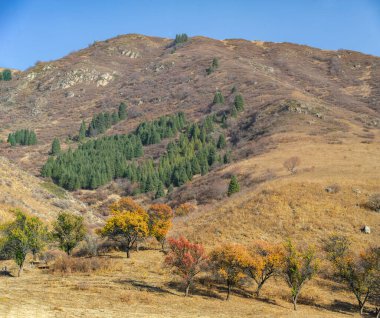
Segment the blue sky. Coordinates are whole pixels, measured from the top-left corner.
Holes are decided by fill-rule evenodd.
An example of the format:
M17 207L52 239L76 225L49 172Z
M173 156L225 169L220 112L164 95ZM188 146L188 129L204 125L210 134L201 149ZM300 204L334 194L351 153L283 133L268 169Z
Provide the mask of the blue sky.
M35 0L0 0L0 67L7 67L25 69L38 61L46 61L59 58L71 52L85 47L96 40L103 40L120 34L133 33L166 37L174 37L176 33L186 33L190 35L202 35L218 39L233 38L279 42L291 42L309 45L325 49L349 49L380 56L380 0L232 0L193 0L189 1L159 0Z

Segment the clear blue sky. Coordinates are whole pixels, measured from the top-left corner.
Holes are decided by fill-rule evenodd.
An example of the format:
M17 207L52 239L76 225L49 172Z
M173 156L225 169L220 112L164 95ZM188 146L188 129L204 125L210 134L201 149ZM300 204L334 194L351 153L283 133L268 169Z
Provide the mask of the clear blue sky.
M325 49L350 49L380 56L380 0L209 0L172 1L168 0L7 0L0 0L0 66L23 69L33 65L37 60L46 61L56 59L76 50L83 48L95 40L103 40L120 34L133 33L166 37L174 37L176 33L186 33L190 35L202 35L218 39L235 38L281 42L291 42L309 45Z

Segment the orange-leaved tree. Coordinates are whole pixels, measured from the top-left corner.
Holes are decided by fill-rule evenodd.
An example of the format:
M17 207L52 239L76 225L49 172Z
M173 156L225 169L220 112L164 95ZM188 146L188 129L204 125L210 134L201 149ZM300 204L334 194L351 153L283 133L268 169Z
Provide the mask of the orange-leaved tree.
M215 274L226 282L227 286L227 293L226 300L228 300L230 296L232 286L237 285L242 279L246 277L245 270L251 262L250 256L246 248L240 245L234 244L225 244L213 250L210 255L210 260L212 268Z
M170 206L166 204L154 204L150 206L148 211L149 217L149 227L151 236L156 237L157 241L161 243L162 250L164 250L164 246L166 241L166 237L168 232L172 226L172 221L174 214Z
M302 251L298 250L296 246L289 239L285 245L285 250L283 266L283 274L286 282L291 289L292 300L294 308L294 310L297 310L297 303L298 297L305 283L313 277L317 273L318 267L318 260L313 249L309 247Z
M257 297L259 297L260 291L263 286L268 279L276 275L282 274L281 273L284 257L284 253L283 246L278 244L273 244L263 241L255 241L250 252L251 258L250 262L247 268L247 272L251 278L255 281L257 285L256 292Z
M149 235L149 228L148 224L149 218L148 213L139 205L130 198L123 198L110 206L111 216L107 221L104 227L99 231L102 236L123 243L126 247L127 258L129 258L131 249L138 239L146 237Z
M207 263L208 259L203 246L200 244L192 243L182 236L177 239L171 238L168 239L168 243L170 250L168 254L165 259L165 263L168 267L172 268L175 273L180 276L183 281L185 285L185 296L188 296L190 287L193 283L195 276L207 267Z

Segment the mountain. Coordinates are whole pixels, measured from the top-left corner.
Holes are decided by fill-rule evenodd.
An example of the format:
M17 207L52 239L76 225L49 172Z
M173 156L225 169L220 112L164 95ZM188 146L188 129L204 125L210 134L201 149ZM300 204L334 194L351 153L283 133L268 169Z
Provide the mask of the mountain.
M59 138L64 150L77 147L75 137L83 120L88 124L93 116L103 111L114 112L122 101L128 105L128 119L119 122L106 131L106 136L132 132L142 121L155 119L162 115L184 112L189 121L200 121L210 114L220 115L230 111L237 93L243 96L246 109L235 118L230 116L222 133L226 133L228 146L231 151L233 165L216 165L211 172L175 189L168 199L174 205L188 201L209 207L219 200L226 200L225 189L231 174L237 174L245 192L253 193L259 184L288 177L283 166L283 161L292 156L300 156L303 169L312 169L316 171L309 181L320 181L320 169L334 167L333 172L343 173L353 160L350 149L366 147L369 157L377 156L380 121L380 58L346 50L329 51L288 43L276 43L230 39L221 41L203 37L192 37L187 42L176 45L169 39L130 34L99 42L56 61L40 62L24 72L14 74L14 80L0 83L1 139L6 140L9 133L24 128L35 130L38 138L38 145L10 147L7 143L0 144L0 154L34 175L39 176L41 167L47 160L52 141L55 137ZM123 183L115 182L99 189L96 196L106 201L115 193L122 195L126 193ZM334 165L335 156L316 163L316 152L341 154L346 160ZM164 149L165 143L146 147L145 157L157 158ZM378 180L378 166L368 161L368 166L360 160L354 164L363 164L363 169L372 169L367 178ZM74 192L77 198L86 202L93 200L87 190ZM220 91L226 100L223 104L213 103L215 91ZM358 173L358 181L367 181ZM218 65L212 68L214 58Z

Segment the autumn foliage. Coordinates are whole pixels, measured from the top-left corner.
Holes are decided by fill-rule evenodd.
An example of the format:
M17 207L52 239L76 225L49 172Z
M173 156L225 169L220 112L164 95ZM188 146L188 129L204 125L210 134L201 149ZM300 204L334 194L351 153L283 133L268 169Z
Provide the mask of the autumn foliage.
M251 259L247 269L249 276L254 280L257 285L256 290L256 294L258 298L261 289L267 280L272 277L276 275L280 275L284 259L284 253L283 246L278 244L273 244L263 241L256 241L253 245L251 251Z
M240 245L234 244L226 244L214 249L211 253L210 258L212 266L214 273L225 281L227 286L227 293L226 300L228 300L231 292L231 288L239 283L240 281L246 277L245 269L249 266L251 262L251 258L246 248Z
M165 264L173 269L176 274L180 276L186 288L185 296L188 296L190 287L192 284L196 275L200 273L207 265L207 256L203 247L201 244L192 243L183 237L177 238L179 239L169 238L168 242L170 250L165 260Z
M104 227L99 231L102 236L121 242L126 246L127 257L129 258L131 249L138 239L146 237L149 235L149 214L139 205L130 198L123 198L110 206L111 216L107 221Z
M154 204L150 206L148 211L149 217L149 222L150 234L154 237L160 242L162 246L162 250L164 249L164 245L166 241L166 237L168 232L172 226L172 219L174 215L173 211L168 205L164 204Z

